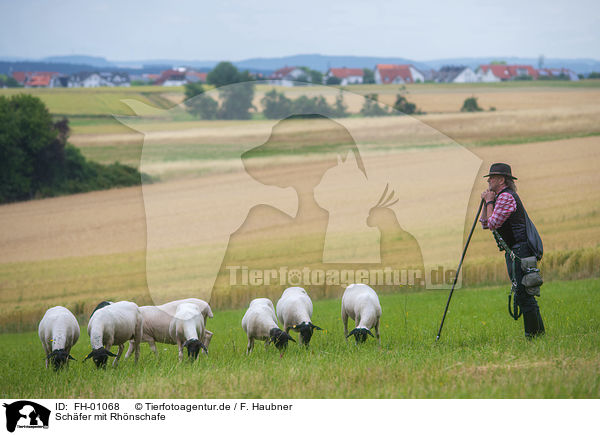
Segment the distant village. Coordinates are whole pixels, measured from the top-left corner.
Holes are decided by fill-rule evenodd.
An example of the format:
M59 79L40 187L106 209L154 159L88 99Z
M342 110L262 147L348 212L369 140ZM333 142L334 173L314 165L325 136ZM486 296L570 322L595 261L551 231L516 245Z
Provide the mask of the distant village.
M529 65L509 65L500 63L496 64L481 65L475 69L464 66L444 66L438 70L422 71L409 64L377 64L374 69L348 68L330 68L324 73L317 74L321 79L319 83L308 68L299 66L286 66L275 71L267 77L259 73L252 76L258 80L264 80L273 85L284 86L319 84L342 85L342 86L368 83L385 84L442 83L487 83L516 80L531 80L554 79L577 81L579 77L574 71L564 68L535 68ZM189 83L206 83L208 73L184 67L177 67L163 71L159 74L148 74L132 75L122 72L81 72L69 75L46 71L12 71L12 77L19 85L29 88L79 88L112 87L139 85L182 86Z

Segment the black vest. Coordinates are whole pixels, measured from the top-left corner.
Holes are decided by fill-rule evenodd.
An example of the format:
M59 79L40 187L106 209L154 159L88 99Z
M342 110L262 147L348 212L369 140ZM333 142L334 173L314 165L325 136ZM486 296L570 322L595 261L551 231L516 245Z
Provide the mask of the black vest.
M516 209L497 231L511 249L515 244L520 243L527 242L525 210L521 201L517 194L507 187L500 192L500 194L505 193L512 195L516 203Z

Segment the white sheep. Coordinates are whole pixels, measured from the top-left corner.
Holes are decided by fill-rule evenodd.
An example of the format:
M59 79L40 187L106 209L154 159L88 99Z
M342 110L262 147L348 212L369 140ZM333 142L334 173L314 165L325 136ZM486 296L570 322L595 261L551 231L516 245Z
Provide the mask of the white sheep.
M87 356L84 361L92 357L97 367L105 367L109 355L110 356L116 357L113 363L113 367L118 366L118 361L123 351L124 343L133 339L135 351L135 363L139 358L139 346L142 339L143 329L143 318L138 307L135 303L126 301L121 301L103 307L93 313L88 324L87 330L90 337L92 351ZM112 345L117 345L119 348L117 355L109 351Z
M169 332L170 325L180 304L189 303L197 306L203 316L205 326L207 318L213 318L213 313L209 305L206 301L195 298L184 299L173 301L157 306L143 306L139 307L141 313L144 320L144 324L142 341L148 342L151 349L157 356L159 356L155 343L176 344ZM202 340L205 350L209 346L213 333L205 329ZM134 350L133 342L131 341L127 352L125 358L129 357ZM206 353L208 351L202 350Z
M61 306L57 306L47 310L40 323L38 329L39 337L46 354L45 366L48 367L50 359L52 362L56 371L68 362L68 360L75 360L70 354L70 350L78 340L80 333L80 328L76 318L67 308Z
M265 348L267 348L269 343L273 342L278 349L282 352L287 346L288 340L295 341L289 334L279 328L273 305L270 299L264 298L259 298L251 301L248 309L242 319L242 327L248 336L247 354L251 353L253 349L255 339L265 341Z
M320 330L323 329L311 323L311 319L313 308L312 302L305 289L298 287L290 287L285 290L277 303L276 308L277 317L284 327L285 332L288 334L291 328L299 333L299 343L308 345L315 329Z
M344 327L344 332L346 339L352 335L356 338L356 343L366 342L367 334L373 336L370 329L374 328L380 345L379 323L382 312L381 306L376 292L366 284L351 284L346 289L343 295L342 300L341 314ZM348 316L355 321L355 328L348 334Z
M169 332L170 337L178 345L179 359L181 362L183 358L183 348L186 347L188 351L188 357L197 359L200 349L207 350L202 341L199 340L199 337L204 337L204 317L197 305L189 303L183 303L178 306L175 314L170 323Z

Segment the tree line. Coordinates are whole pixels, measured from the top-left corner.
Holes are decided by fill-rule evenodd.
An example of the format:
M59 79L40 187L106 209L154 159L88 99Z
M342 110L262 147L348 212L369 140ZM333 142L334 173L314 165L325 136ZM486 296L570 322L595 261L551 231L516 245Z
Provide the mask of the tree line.
M105 189L118 186L128 186L140 184L141 180L150 181L149 177L143 175L135 168L117 163L105 165L87 160L77 148L67 142L70 130L67 118L55 121L40 98L25 94L19 94L8 98L0 95L0 203L2 203Z

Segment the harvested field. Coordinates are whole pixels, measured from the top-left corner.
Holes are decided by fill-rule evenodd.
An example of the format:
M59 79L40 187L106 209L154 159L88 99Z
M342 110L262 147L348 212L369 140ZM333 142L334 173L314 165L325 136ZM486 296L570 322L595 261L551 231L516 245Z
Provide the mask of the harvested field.
M0 312L13 324L26 325L36 317L44 306L66 300L76 303L83 309L101 298L129 295L137 300L147 300L145 252L147 238L142 189L127 188L0 206L0 225L2 232L0 255ZM538 143L470 148L472 152L483 160L464 220L465 232L469 227L479 200L479 193L485 186L482 177L491 162L499 160L510 161L517 176L519 192L525 199L529 213L543 235L547 253L545 263L557 270L556 278L595 276L598 270L597 242L600 238L600 192L597 188L600 178L597 169L600 163L600 137L590 137ZM463 271L468 282L504 282L505 267L489 234L476 230ZM190 237L182 239L165 234L170 258L180 262L175 269L163 268L160 277L168 278L176 274L183 289L188 288L195 278L190 273L199 257L189 248L196 236L190 231ZM193 205L197 187L190 189L190 179L146 186L149 190ZM222 201L219 191L209 187L239 182L242 173L233 172L206 176L208 202ZM285 247L275 243L264 249L254 264L263 269L278 264ZM172 209L161 218L166 219L165 228L177 228L167 220L181 221L176 209ZM386 154L375 153L370 157L386 165ZM569 255L582 249L591 251L582 251L568 261ZM284 172L294 168L292 164L279 169ZM344 186L331 185L332 193ZM308 222L316 222L308 213ZM211 228L211 233L219 232L219 228ZM240 200L247 193L240 191Z

